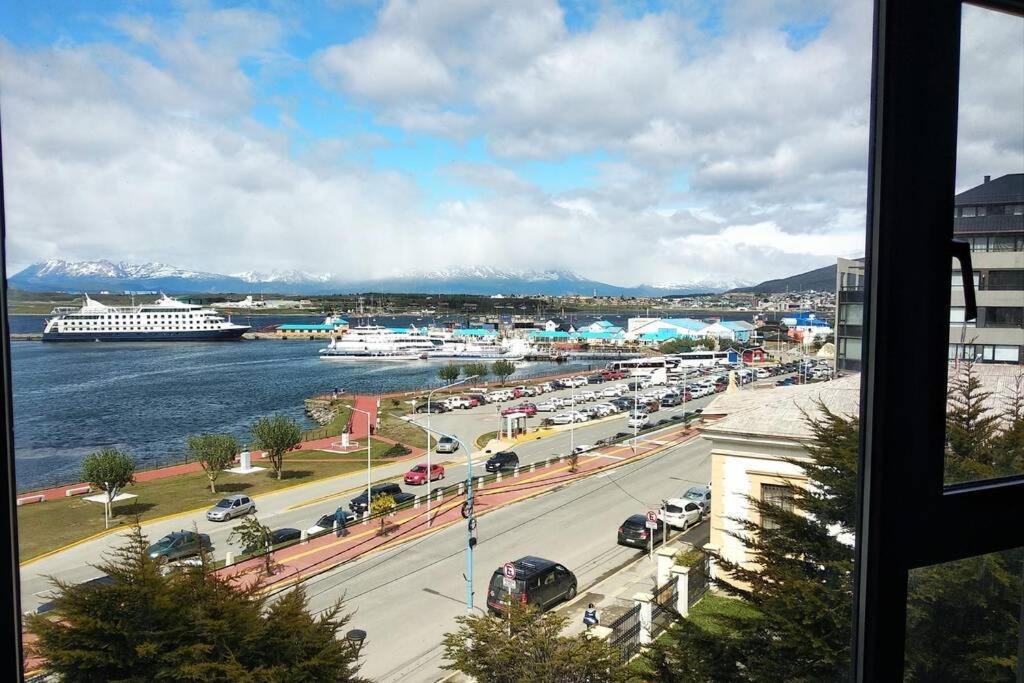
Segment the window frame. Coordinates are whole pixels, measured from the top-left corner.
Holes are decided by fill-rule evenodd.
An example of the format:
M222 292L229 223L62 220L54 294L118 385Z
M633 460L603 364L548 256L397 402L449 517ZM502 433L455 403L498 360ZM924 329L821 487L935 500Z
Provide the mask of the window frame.
M978 525L975 519L1019 519L1024 513L1024 477L1018 476L944 486L944 450L949 312L958 111L961 13L961 0L875 0L869 155L867 255L865 266L868 282L862 350L861 435L854 603L853 678L858 681L899 680L903 678L907 583L912 569L1024 545L1024 525ZM1024 16L1023 0L983 0L972 5ZM891 345L892 338L920 338L914 354L902 353Z

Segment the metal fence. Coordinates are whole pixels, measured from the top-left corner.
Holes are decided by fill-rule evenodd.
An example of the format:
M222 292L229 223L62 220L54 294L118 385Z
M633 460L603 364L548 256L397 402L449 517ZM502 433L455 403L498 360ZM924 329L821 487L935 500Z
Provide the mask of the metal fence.
M651 637L656 638L677 618L676 605L678 588L676 580L670 580L652 592L651 611Z
M709 565L710 559L705 552L699 561L695 563L689 568L688 581L687 604L688 608L692 608L703 596L708 591L710 584L709 576L711 571Z
M608 641L611 645L619 650L622 660L627 661L639 652L641 646L640 641L641 624L640 619L640 612L641 608L639 604L635 604L632 608L609 625L612 633Z

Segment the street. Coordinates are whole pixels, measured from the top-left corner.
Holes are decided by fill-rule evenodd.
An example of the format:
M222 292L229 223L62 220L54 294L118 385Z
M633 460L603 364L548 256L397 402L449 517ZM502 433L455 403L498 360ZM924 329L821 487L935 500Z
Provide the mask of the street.
M634 463L572 484L552 492L499 510L480 518L473 576L476 611L484 610L489 576L504 562L531 554L561 562L577 575L581 595L607 573L642 555L643 551L616 545L616 529L628 516L658 507L662 499L680 494L693 484L706 483L710 474L709 446L700 438ZM465 613L465 525L458 524L437 533L353 563L309 580L306 585L312 608L322 611L344 596L347 610L354 614L350 627L368 631L362 673L378 681L434 681L443 675L442 636L455 628L454 617ZM689 532L694 535L706 534L707 521Z

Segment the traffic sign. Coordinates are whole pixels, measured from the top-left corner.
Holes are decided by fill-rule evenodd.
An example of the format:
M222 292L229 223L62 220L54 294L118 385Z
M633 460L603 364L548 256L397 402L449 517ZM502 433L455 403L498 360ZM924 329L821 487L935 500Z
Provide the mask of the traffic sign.
M506 577L503 577L503 586L505 590L511 592L515 590L516 586L516 582L514 579L510 579Z
M646 514L646 528L651 529L656 529L658 525L657 522L657 514L654 510L649 510Z
M504 577L510 580L515 580L516 576L516 569L513 563L508 562L503 565L503 573Z

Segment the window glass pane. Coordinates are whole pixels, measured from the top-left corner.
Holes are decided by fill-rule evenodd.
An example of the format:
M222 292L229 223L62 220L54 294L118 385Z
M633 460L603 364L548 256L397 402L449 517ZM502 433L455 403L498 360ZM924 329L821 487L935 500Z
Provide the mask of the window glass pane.
M908 580L907 615L905 646L905 681L1014 681L1019 665L1016 661L1019 644L1024 636L1020 619L1024 571L1024 549L1009 550L911 570Z
M962 14L957 170L954 206L964 209L953 221L954 237L968 236L972 241L974 274L983 273L977 292L978 318L976 324L964 323L964 291L955 283L951 290L950 362L947 372L947 405L945 479L948 484L1024 472L1024 454L1020 435L1024 433L1024 368L1020 352L1024 344L1024 262L1020 258L1021 237L1024 233L1024 221L1014 214L1014 207L1024 200L1024 103L1024 87L1006 88L1007 83L1024 83L1024 18L964 3ZM999 140L985 154L979 146L980 140L991 139L997 129Z

